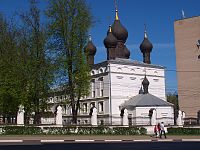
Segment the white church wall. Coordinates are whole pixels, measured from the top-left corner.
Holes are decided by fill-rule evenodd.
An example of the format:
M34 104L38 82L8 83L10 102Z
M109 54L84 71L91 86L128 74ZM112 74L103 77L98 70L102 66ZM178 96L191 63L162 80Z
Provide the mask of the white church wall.
M80 123L88 122L88 120L86 121L86 118L81 118L82 114L84 116L89 114L90 109L93 102L98 110L99 110L99 102L103 102L103 112L98 111L98 115L101 115L101 117L97 119L99 123L105 122L109 122L112 120L113 124L121 124L121 119L119 107L125 101L138 94L140 87L141 89L141 84L145 74L146 74L149 81L150 82L149 89L150 94L152 94L164 100L165 100L165 78L164 69L155 66L147 67L141 66L136 63L132 63L124 65L119 63L117 64L110 62L109 66L104 65L94 69L91 71L93 86L91 81L91 91L89 96L81 100L81 104L87 103L87 112L84 112L82 108L80 111ZM72 115L70 106L66 111L66 115ZM135 110L132 114L132 116L137 116L139 112ZM53 97L53 101L58 101L58 97ZM104 117L103 115L112 115L112 117ZM108 74L110 70L111 74ZM147 113L150 110L148 109Z
M150 83L149 90L150 93L164 100L165 100L165 79L163 75L164 75L164 69L160 69L154 68L145 67L135 66L136 67L126 65L112 64L110 65L111 71L111 90L112 96L118 96L130 98L131 97L137 95L139 90L141 86L141 83L143 79L145 74L145 70L146 70L146 74ZM154 73L155 71L156 73L156 74Z
M165 84L165 79L164 77L160 77L148 76L148 79L150 83L149 86L149 93L162 99L166 101Z
M149 109L152 107L136 107L136 111L135 116L133 116L135 119L135 124L138 125L150 125L150 119L148 115L149 113Z
M109 77L110 76L106 75L102 77L104 78L103 82L104 80L103 85L103 94L104 92L103 96L105 97L108 97L109 95Z
M152 108L156 109L156 117L157 123L164 122L165 125L171 124L169 125L174 125L174 111L173 107L137 107L136 110L136 124L141 125L150 125L150 119L148 115L149 114L149 110Z
M140 87L141 89L141 84L144 78L145 72L150 83L149 90L150 93L164 100L165 100L165 86L164 69L153 68L147 67L136 66L126 65L114 64L110 64L111 76L110 74L111 82L111 107L112 115L116 117L120 115L119 106L125 101L138 94Z
M104 114L109 114L109 99L106 99L104 102Z

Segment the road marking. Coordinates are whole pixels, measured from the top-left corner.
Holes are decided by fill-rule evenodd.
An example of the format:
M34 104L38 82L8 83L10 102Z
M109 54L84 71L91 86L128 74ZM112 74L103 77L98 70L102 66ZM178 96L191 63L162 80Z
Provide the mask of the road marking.
M163 142L170 142L174 140L172 139L159 139L156 141Z
M200 141L200 139L182 139L182 141Z
M141 140L132 140L135 142L151 142L153 140L148 139L145 139Z
M121 142L123 140L105 140L105 142Z
M75 142L94 142L94 140L75 140Z
M200 142L200 139L158 139L154 140L150 139L144 139L128 140L110 140L106 139L108 140L32 140L31 142L37 141L43 143L54 143L59 142L57 143L62 142L171 142L175 141L190 142L195 141L193 142L197 141ZM29 140L0 140L0 143L15 143L30 142Z
M9 143L13 142L14 143L23 142L23 140L0 140L1 143L8 143L9 141Z
M51 142L64 142L64 140L41 140L42 143Z

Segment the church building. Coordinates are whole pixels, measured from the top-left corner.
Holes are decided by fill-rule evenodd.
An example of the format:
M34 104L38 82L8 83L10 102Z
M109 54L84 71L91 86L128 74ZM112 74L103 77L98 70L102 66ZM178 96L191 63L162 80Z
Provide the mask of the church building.
M140 46L141 52L143 56L143 62L129 59L130 55L130 50L126 46L126 41L128 37L128 31L122 24L118 16L118 11L116 8L116 14L114 22L109 28L106 36L103 42L107 50L107 60L97 64L94 64L94 58L97 50L90 36L84 52L89 54L88 58L88 62L91 68L91 91L89 96L81 100L81 108L78 117L78 124L90 124L91 109L95 107L97 111L97 117L98 125L123 125L123 119L124 111L126 108L128 123L130 125L151 125L151 111L154 110L156 123L161 122L172 125L174 124L174 113L173 104L166 102L165 81L165 67L159 65L151 64L151 59L150 55L153 48L152 44L148 39L146 27L144 33L144 39ZM66 124L70 123L71 110L67 108L65 115L62 116ZM148 84L146 88L145 82Z
M150 55L153 48L152 44L148 38L146 26L144 32L144 39L140 45L140 49L143 56L143 62L130 59L130 51L126 46L126 41L128 37L128 30L121 24L118 14L118 10L116 9L115 19L113 24L109 26L107 33L103 42L107 50L107 60L100 63L94 64L94 58L97 50L90 36L84 52L88 54L87 61L91 69L91 88L90 95L81 100L80 109L78 116L78 124L82 124L91 125L91 119L92 109L95 108L97 115L97 125L153 125L163 121L167 125L174 125L174 111L173 104L166 102L165 81L165 67L158 65L152 64ZM70 106L63 107L63 124L70 124L72 116ZM55 100L55 97L51 98Z

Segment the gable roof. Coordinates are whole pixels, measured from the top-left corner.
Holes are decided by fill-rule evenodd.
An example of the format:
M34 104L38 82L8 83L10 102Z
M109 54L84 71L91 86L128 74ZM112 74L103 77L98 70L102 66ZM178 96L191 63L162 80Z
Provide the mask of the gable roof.
M135 107L141 107L156 106L173 106L173 104L165 101L153 95L148 93L149 94L139 94L131 98L127 101L126 101L119 107L122 109L133 109Z

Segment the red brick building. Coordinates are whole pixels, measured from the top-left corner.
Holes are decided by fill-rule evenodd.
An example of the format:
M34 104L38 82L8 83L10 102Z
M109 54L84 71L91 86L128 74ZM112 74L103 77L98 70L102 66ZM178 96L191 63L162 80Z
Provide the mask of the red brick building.
M200 105L200 16L196 16L198 17L185 18L181 20L174 21L175 41L176 53L177 73L178 85L178 89L179 103L180 109L186 113L186 122L191 123L197 123L200 118Z

